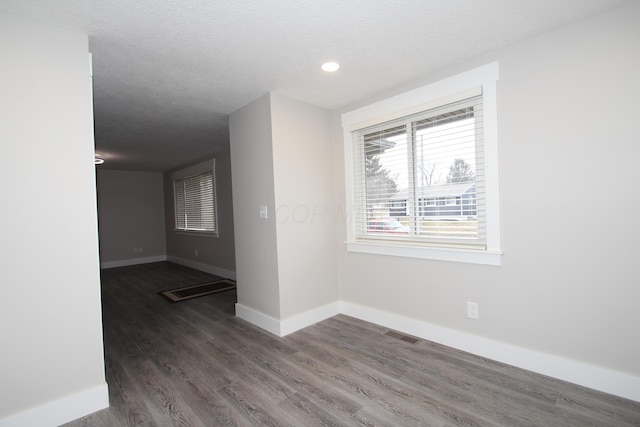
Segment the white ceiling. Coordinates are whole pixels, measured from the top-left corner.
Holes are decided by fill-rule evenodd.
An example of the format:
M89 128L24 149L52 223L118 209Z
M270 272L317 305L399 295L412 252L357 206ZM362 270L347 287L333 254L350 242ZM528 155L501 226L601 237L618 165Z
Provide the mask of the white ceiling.
M93 54L96 150L106 158L105 168L164 171L207 157L228 146L228 114L268 92L273 91L329 109L341 107L418 78L428 73L563 25L614 8L628 0L217 0L0 0L0 9L45 22L81 31L90 35L90 49ZM343 66L336 74L326 74L318 68L326 60L336 60Z

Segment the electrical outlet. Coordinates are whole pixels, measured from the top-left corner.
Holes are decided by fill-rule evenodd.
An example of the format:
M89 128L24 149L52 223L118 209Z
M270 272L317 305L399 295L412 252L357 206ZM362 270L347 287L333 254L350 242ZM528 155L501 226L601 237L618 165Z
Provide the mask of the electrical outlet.
M197 258L199 254L198 249L195 249L194 253Z
M138 248L138 253L143 253L143 248Z
M133 250L133 252L134 254L138 253L138 248L134 247Z
M479 308L478 303L474 302L467 302L467 317L473 319L479 319Z

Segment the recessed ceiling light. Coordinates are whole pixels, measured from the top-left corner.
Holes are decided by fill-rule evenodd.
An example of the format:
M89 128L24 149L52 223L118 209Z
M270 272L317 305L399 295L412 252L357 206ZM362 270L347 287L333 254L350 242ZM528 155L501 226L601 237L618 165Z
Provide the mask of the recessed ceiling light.
M104 163L104 159L96 157L94 159L94 163L95 165L99 165Z
M338 63L334 62L327 62L323 64L322 63L321 69L326 72L333 72L337 71L340 67L340 65Z

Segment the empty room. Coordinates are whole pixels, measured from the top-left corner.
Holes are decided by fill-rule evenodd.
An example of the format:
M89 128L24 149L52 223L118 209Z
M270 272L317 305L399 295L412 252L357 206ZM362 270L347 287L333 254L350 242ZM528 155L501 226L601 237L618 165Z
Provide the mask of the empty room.
M640 97L640 3L634 0L327 1L289 0L84 1L2 0L0 4L0 173L7 181L1 192L0 339L0 426L240 425L627 426L640 425L640 286L634 266L640 256L638 176Z

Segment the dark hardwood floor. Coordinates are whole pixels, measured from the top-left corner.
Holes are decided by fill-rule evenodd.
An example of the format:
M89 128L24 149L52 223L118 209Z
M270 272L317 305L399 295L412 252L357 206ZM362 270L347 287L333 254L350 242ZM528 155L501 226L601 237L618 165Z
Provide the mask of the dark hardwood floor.
M640 426L640 403L605 394L518 369L423 340L416 340L394 331L342 315L337 316L283 338L276 337L234 317L235 290L172 304L155 292L211 280L211 275L164 262L103 270L102 275L106 373L110 396L109 408L67 424L73 426L220 426L224 425L325 426Z

